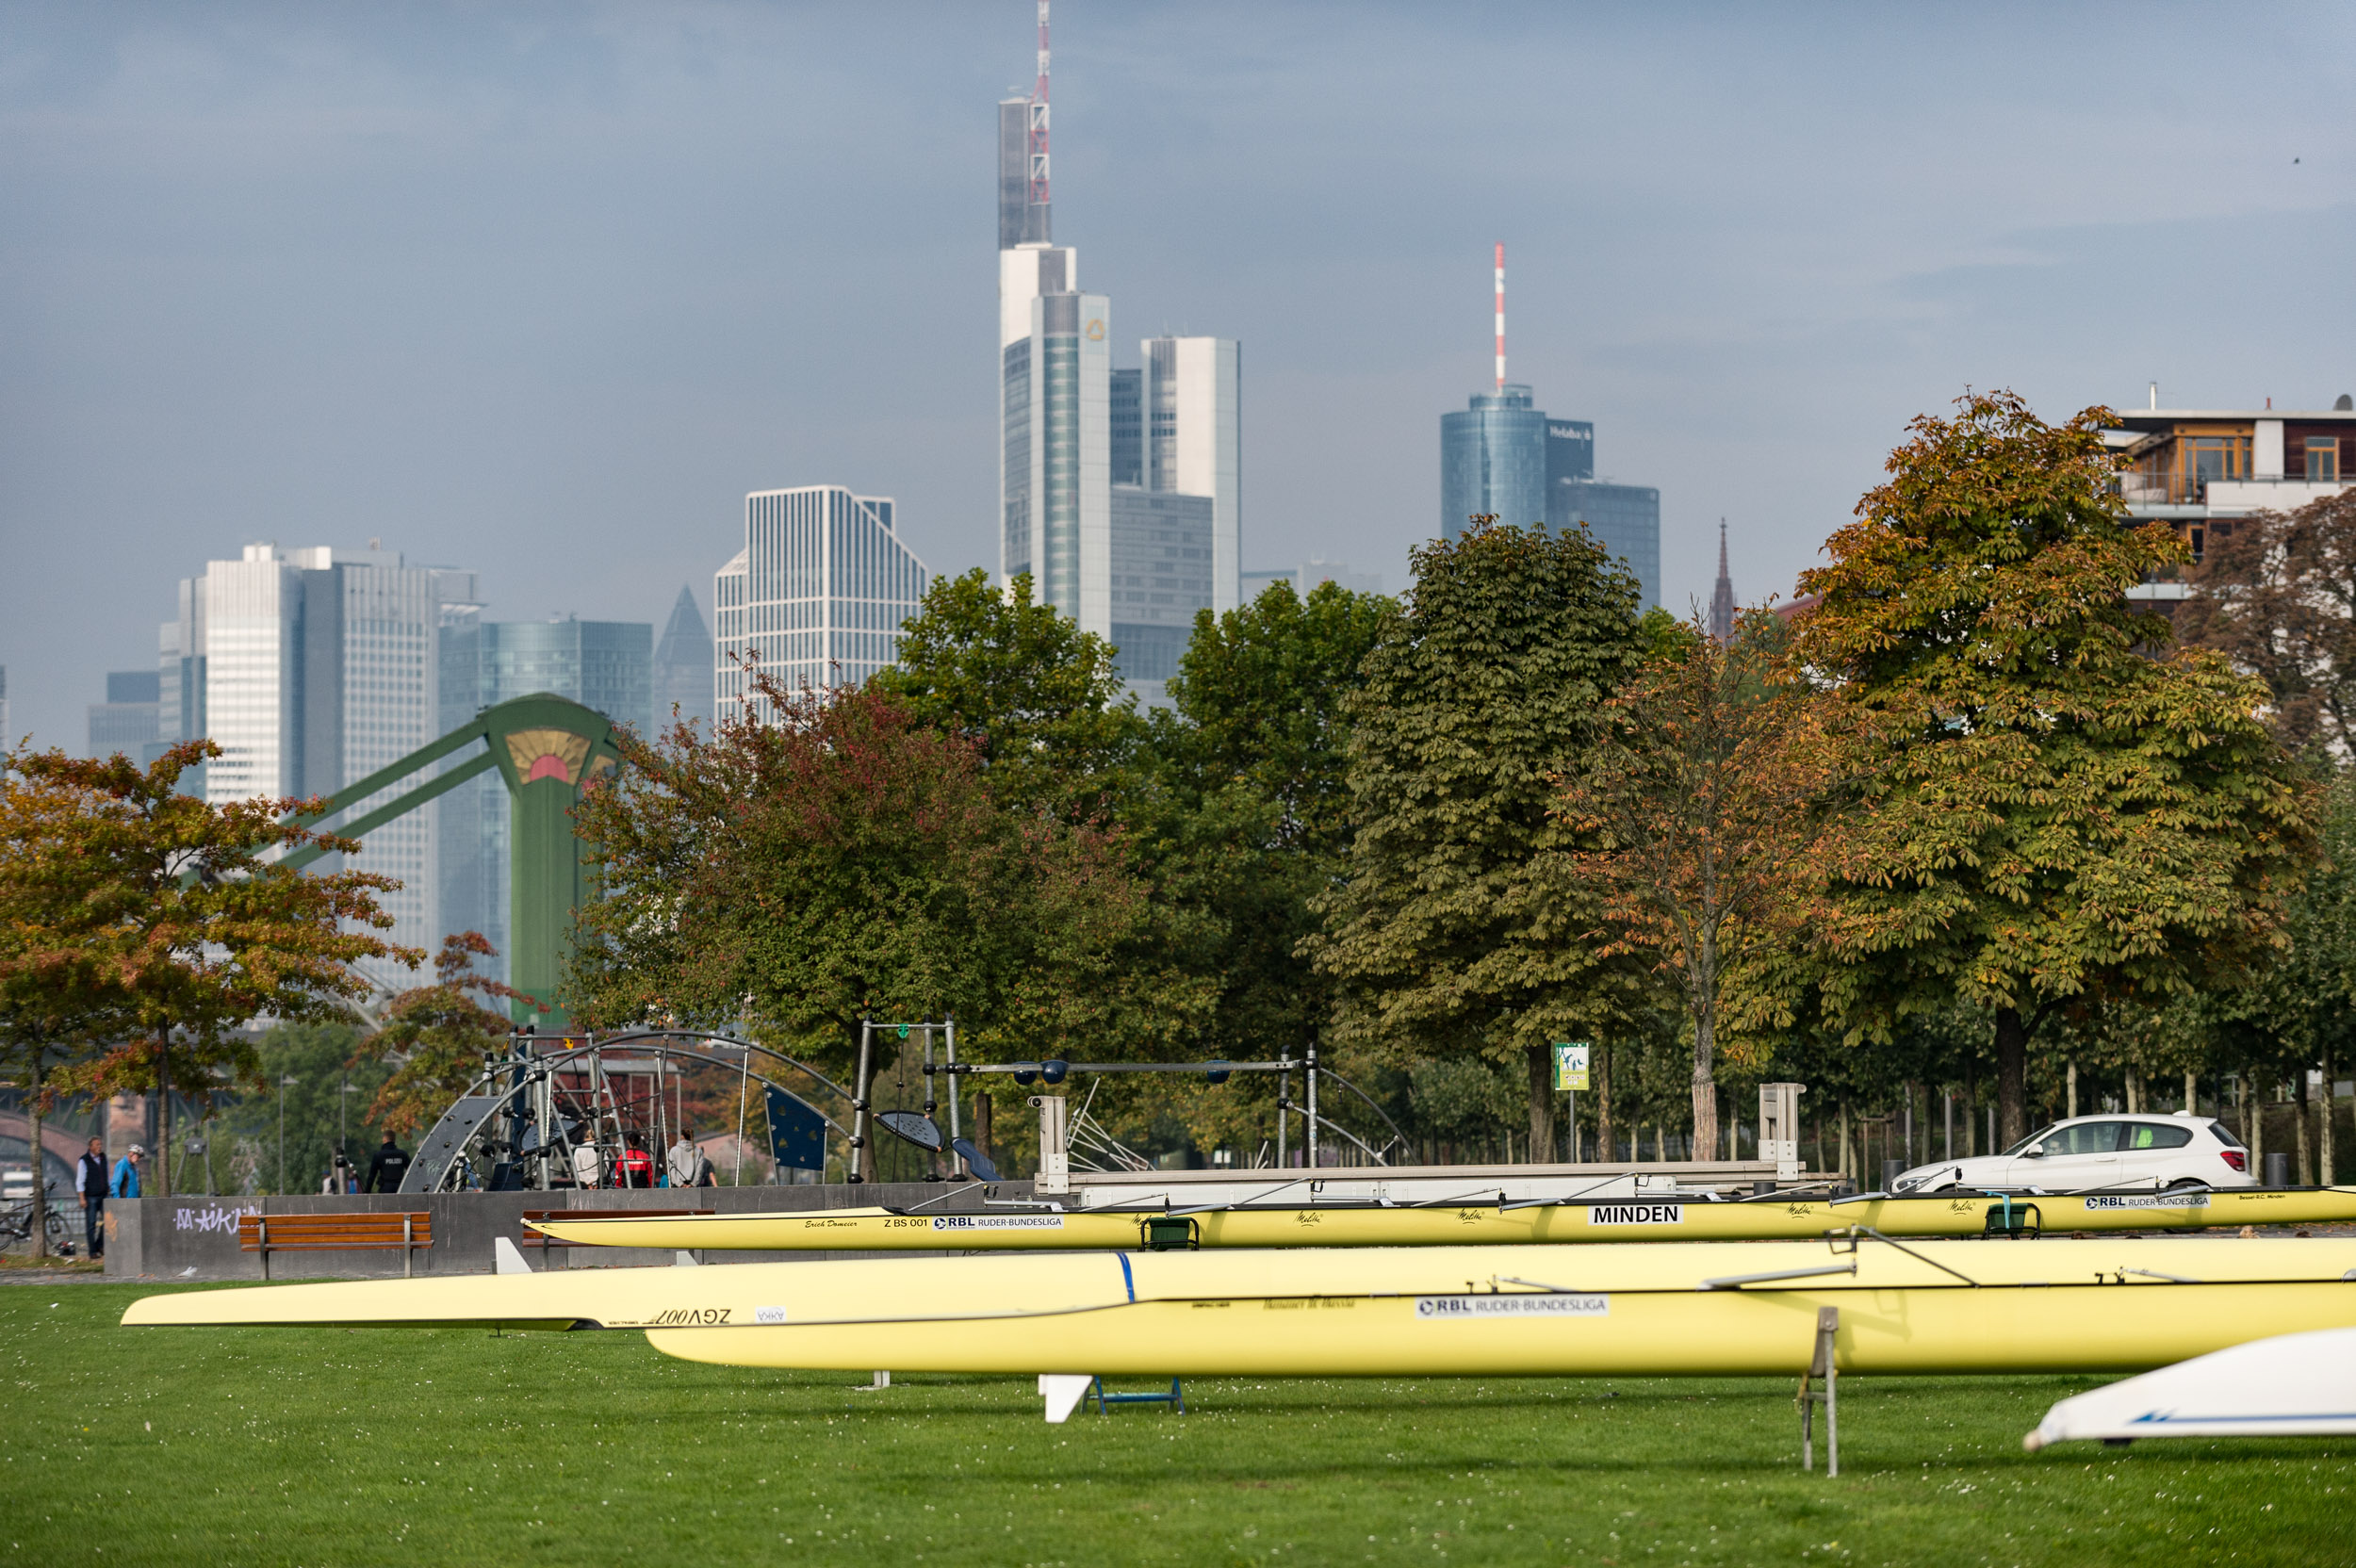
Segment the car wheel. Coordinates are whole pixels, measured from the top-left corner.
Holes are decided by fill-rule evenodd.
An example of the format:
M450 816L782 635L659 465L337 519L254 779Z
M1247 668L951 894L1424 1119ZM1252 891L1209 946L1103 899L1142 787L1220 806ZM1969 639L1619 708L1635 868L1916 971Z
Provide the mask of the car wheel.
M2210 1184L2196 1178L2185 1177L2169 1183L2165 1190L2173 1191L2210 1190Z

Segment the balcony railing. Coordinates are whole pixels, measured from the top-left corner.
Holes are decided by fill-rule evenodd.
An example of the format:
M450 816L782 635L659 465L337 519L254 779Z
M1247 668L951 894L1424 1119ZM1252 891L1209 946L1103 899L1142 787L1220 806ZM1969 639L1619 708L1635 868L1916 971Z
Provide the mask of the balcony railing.
M2344 487L2353 482L2348 475L2315 479L2303 474L2205 478L2146 474L2130 471L2118 475L2114 489L2131 505L2206 505L2210 484L2250 485L2286 485Z

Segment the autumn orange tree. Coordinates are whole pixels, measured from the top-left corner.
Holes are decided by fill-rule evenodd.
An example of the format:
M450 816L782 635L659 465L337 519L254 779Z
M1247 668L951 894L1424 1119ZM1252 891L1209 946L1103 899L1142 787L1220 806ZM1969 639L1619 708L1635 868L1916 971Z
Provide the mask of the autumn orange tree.
M57 1099L56 1071L90 1058L121 1022L122 999L113 985L102 940L109 924L106 865L85 852L87 801L74 792L37 787L19 774L12 757L0 771L0 1070L23 1090L30 1121L34 1179L32 1240L35 1257L45 1256L48 1197L41 1172L42 1123Z
M597 856L606 897L584 911L571 984L575 1018L601 1027L648 1021L756 1029L830 1067L850 1061L862 1018L911 1020L952 1014L976 1053L1068 1056L1084 1040L1121 1045L1151 1024L1152 1001L1107 983L1108 964L1143 918L1144 901L1121 836L996 798L974 740L926 730L900 702L877 689L789 690L759 671L751 681L768 714L722 720L708 739L681 725L654 743L624 740L629 770L577 808L578 829Z
M416 962L422 956L378 936L393 923L376 897L400 886L393 878L352 870L319 876L286 868L271 858L306 845L356 854L359 843L305 828L294 813L316 812L322 803L258 798L218 805L179 792L181 774L221 753L210 741L177 744L143 769L121 754L103 760L77 760L57 750L10 756L8 785L63 826L65 852L87 861L89 887L52 935L74 961L50 969L63 983L88 988L108 1042L66 1065L56 1086L96 1094L154 1090L164 1101L156 1173L157 1192L170 1193L171 1098L177 1068L182 1092L205 1099L222 1077L254 1081L259 1065L242 1026L261 1016L295 1021L334 1017L371 988L351 966L366 958Z
M1812 900L1810 870L1821 839L1839 804L1845 765L1829 704L1784 658L1781 623L1764 612L1746 617L1727 644L1709 638L1696 619L1607 705L1602 735L1564 783L1556 809L1575 834L1571 854L1577 875L1601 890L1611 934L1601 952L1646 954L1671 977L1692 1029L1693 1158L1718 1158L1717 1069L1722 995L1729 972L1748 958L1776 957L1803 939Z
M477 932L447 935L434 960L434 983L400 992L387 1004L379 1027L362 1042L360 1055L388 1060L395 1068L373 1100L368 1116L389 1132L405 1135L425 1127L478 1079L487 1056L503 1050L513 1026L508 1012L488 1003L533 1000L473 968L475 958L497 956L495 947Z
M2356 751L2356 491L2342 491L2288 513L2263 511L2245 518L2210 524L2204 556L2191 576L2196 592L2177 611L2176 630L2184 644L2213 648L2266 685L2273 727L2287 745L2298 749L2320 743L2344 759Z
M1817 1002L1856 1037L1888 1037L1898 1021L1965 1000L1992 1013L2002 1138L2025 1135L2027 1054L2046 1022L2075 1002L2158 1001L2225 982L2280 945L2283 906L2315 853L2314 792L2261 719L2268 694L2213 652L2172 647L2168 624L2127 596L2149 575L2187 559L2166 524L2135 525L2119 498L2102 433L2115 417L2100 407L2048 426L2011 392L1966 394L1952 419L1922 416L1851 522L1826 544L1832 564L1802 575L1800 588L1822 598L1798 626L1796 653L1836 689L1849 719L1873 739L1873 764L1822 861L1826 913L1809 951Z

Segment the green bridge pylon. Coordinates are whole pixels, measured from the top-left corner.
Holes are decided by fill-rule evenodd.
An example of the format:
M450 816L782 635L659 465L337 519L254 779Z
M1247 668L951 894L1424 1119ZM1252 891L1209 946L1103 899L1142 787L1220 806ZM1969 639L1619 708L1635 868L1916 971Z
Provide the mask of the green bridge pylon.
M305 825L330 825L339 812L476 744L481 752L380 807L330 829L339 836L364 840L367 834L496 767L506 785L511 803L511 911L507 957L511 986L554 1009L546 1015L521 1002L512 1004L514 1020L562 1033L570 1026L567 1014L554 1003L573 942L575 912L592 896L593 878L569 815L584 791L620 764L611 720L580 703L549 694L536 694L487 707L467 724L330 796L325 810L302 818ZM298 869L319 858L323 851L308 849L287 856L284 863Z

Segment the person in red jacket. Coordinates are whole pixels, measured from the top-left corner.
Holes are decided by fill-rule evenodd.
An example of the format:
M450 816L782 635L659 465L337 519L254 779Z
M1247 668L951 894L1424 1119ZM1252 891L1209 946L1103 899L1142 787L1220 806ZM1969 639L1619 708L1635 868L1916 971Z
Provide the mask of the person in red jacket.
M655 1184L655 1164L646 1148L642 1135L632 1134L628 1135L625 1148L618 1157L616 1164L617 1184L626 1188L652 1188Z

